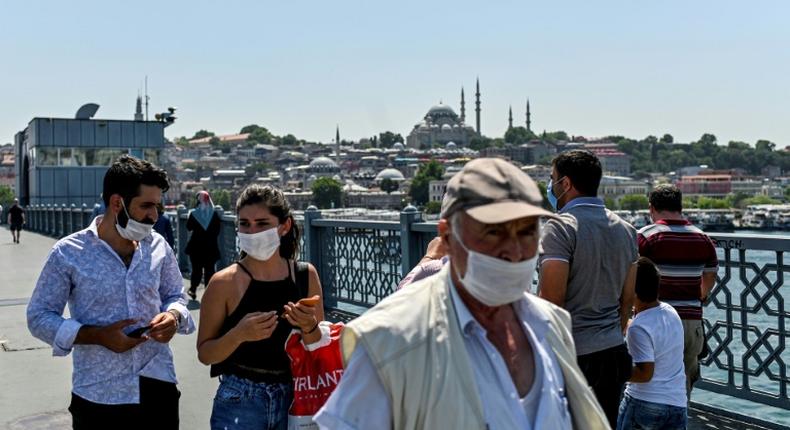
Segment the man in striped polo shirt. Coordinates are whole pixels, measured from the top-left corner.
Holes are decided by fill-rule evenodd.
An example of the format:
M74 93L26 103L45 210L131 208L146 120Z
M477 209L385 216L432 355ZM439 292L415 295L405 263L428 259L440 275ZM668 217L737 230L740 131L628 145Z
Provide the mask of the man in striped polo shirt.
M684 362L686 377L687 396L690 396L692 385L700 376L698 357L703 348L704 340L702 324L702 306L715 282L718 265L718 259L714 245L710 238L682 216L682 193L676 186L668 184L660 184L649 194L649 212L654 223L638 230L639 255L649 258L658 266L661 276L659 295L661 301L673 306L682 320L684 331Z

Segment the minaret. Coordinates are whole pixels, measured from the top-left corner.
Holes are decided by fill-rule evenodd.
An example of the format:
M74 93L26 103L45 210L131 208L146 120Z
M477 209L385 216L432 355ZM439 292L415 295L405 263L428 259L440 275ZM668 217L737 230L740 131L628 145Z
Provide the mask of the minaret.
M465 103L464 90L462 86L461 93L460 116L460 119L461 123L465 123Z
M526 125L527 131L531 131L531 117L529 99L527 99L526 110Z
M481 112L480 107L481 102L480 101L480 94L479 77L476 81L476 130L479 136L480 135L481 135L480 112Z
M508 130L512 129L513 127L513 121L512 106L510 106L509 109L508 126Z
M336 125L336 135L335 139L336 145L336 161L339 166L340 164L340 142L339 125Z
M142 99L140 95L138 93L138 96L136 100L136 108L134 118L135 121L143 121L142 104Z

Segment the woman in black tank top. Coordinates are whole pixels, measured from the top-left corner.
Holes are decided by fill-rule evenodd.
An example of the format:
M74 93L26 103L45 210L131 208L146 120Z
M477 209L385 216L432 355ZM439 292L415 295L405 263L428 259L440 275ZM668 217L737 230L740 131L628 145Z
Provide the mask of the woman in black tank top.
M320 340L318 324L323 318L320 281L312 265L295 262L299 237L298 229L282 192L274 187L251 185L243 191L237 202L238 232L241 260L213 276L202 298L197 350L200 362L211 366L211 377L220 376L220 385L215 396L211 418L211 429L287 429L287 411L292 401L292 383L289 360L284 349L285 342L292 329L300 330L306 344ZM298 302L301 298L319 296L318 304L313 306Z

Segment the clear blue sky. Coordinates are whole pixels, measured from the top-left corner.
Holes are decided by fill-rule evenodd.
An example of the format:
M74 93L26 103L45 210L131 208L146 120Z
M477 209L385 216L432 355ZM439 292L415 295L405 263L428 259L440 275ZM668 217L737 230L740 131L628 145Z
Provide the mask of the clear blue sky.
M474 123L473 100L475 76L481 78L483 134L501 137L507 125L507 108L512 103L516 123L523 123L525 99L530 97L535 131L562 129L573 135L597 136L620 134L638 138L669 132L682 143L710 131L721 141L770 139L782 147L790 143L790 1L566 1L544 2L508 1L258 1L78 1L6 1L0 9L0 143L10 142L33 116L71 117L83 102L99 102L101 118L131 118L138 89L148 74L152 113L176 105L179 119L166 133L168 137L191 135L201 127L223 134L236 132L243 126L255 122L278 134L292 133L304 139L330 141L337 123L344 138L359 139L388 129L405 135L440 98L458 110L460 87L467 88L467 122Z

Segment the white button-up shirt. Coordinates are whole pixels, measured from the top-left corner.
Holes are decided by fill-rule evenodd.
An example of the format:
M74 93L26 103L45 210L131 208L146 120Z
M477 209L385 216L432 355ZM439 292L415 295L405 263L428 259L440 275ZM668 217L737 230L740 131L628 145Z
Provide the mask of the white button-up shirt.
M88 228L73 234L57 242L51 251L39 278L27 309L28 327L33 335L51 345L55 356L64 356L73 351L73 393L92 402L104 404L139 403L139 376L176 383L172 352L167 344L149 340L123 353L115 353L100 345L74 345L75 338L82 325L105 326L124 319L138 319L129 329L144 326L158 313L175 309L181 316L178 332L186 335L195 331L195 324L187 308L183 292L183 280L173 251L159 234L155 233L140 241L128 269L117 253L103 240L98 237L97 226L102 217L96 217ZM64 307L68 302L70 318L63 318Z
M520 399L505 362L495 347L486 337L486 331L474 318L451 284L449 288L458 320L463 331L463 336L488 428L492 430L505 429L508 422L517 421L520 429L572 429L564 388L564 380L561 369L546 337L549 326L548 318L529 302L536 299L528 294L513 305L532 347L536 365L535 378L533 385L525 399ZM321 429L345 430L380 429L390 428L393 421L389 398L364 347L359 343L350 360L339 385L327 402L314 419ZM510 415L514 419L505 421L502 417Z

